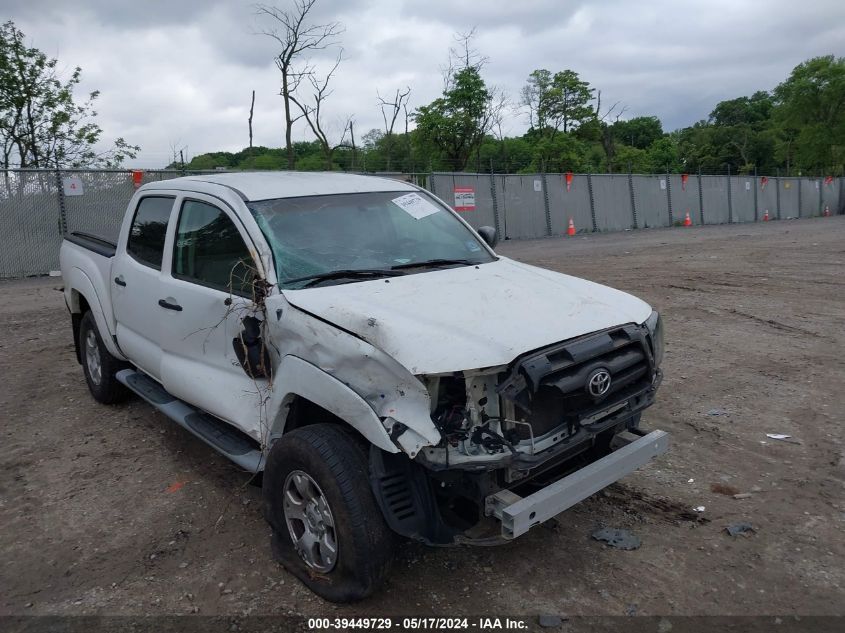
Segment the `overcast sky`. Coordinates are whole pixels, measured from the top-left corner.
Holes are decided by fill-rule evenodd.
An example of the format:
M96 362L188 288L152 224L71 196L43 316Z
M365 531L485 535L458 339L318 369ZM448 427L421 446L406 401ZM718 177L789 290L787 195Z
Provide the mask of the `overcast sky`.
M776 1L710 0L706 2L595 0L318 0L315 21L340 21L346 29L341 38L345 56L326 107L337 129L347 115L354 115L357 135L382 124L375 95L410 85L412 107L431 102L443 88L439 67L446 61L454 32L477 28L476 47L490 60L484 71L485 81L508 92L516 103L527 75L535 68L573 69L602 92L603 105L619 101L628 108L624 116L657 115L667 131L704 119L718 101L774 88L801 60L823 54L845 55L845 4L842 0ZM134 166L159 168L170 161L171 146L187 146L190 156L214 150L237 151L248 144L247 120L251 90L256 90L254 144L278 147L284 143L283 114L272 40L256 33L268 25L255 17L254 3L237 0L3 0L3 19L12 18L34 46L57 58L64 69L83 67L83 91L99 90L98 119L108 140L121 136L143 148ZM505 133L516 134L525 130L525 116L515 111L506 122ZM312 138L303 126L294 131L298 140ZM329 58L315 59L319 69Z

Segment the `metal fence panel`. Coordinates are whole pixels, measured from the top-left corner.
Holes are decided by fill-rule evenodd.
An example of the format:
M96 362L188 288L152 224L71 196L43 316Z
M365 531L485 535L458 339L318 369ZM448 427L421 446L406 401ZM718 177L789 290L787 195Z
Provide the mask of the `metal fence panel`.
M840 208L840 190L842 186L843 178L837 178L828 182L823 180L821 184L821 201L822 214L826 207L832 215L845 212L845 208Z
M799 217L798 178L779 178L781 214L781 219L794 218Z
M548 188L552 235L565 235L568 228L569 219L572 219L577 232L589 232L593 231L590 203L589 183L586 175L573 175L568 191L567 191L565 174L547 174L546 179Z
M799 207L800 217L811 217L820 215L819 206L819 200L820 184L818 179L810 178L801 178L799 192Z
M670 184L665 175L634 175L630 177L633 183L638 224L639 228L665 227L670 225L667 194ZM674 190L671 194L674 198Z
M505 236L508 239L528 238L546 236L546 229L544 196L542 188L542 178L538 175L511 175L502 177L502 194Z
M778 219L777 204L777 179L773 178L769 178L765 184L763 179L759 178L757 182L758 192L758 204L759 216L761 220L767 210L770 219Z
M755 218L754 197L754 180L753 176L731 176L731 206L733 222L753 222Z
M55 172L39 171L5 172L0 184L0 278L17 277L44 274L59 269L58 253L62 238L57 176Z
M597 225L598 231L606 231L623 230L632 228L632 214L630 194L627 175L609 174L592 176Z
M727 180L725 176L702 176L702 191L704 210L704 224L718 224L729 222L728 203Z
M495 227L497 223L495 218L490 176L486 174L471 174L457 173L452 175L449 189L445 192L438 190L438 195L442 198L451 206L455 208L454 188L473 189L475 198L475 209L471 210L458 212L472 227L477 229L483 226Z
M674 219L677 221L683 221L687 213L689 213L692 224L700 224L700 210L698 186L698 176L693 174L689 174L685 184L680 174L673 174L669 176L668 183L671 188L671 194Z

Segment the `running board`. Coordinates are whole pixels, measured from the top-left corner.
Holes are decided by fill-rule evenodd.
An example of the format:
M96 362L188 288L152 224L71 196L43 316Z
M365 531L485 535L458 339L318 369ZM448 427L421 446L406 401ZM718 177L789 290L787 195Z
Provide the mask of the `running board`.
M118 371L116 377L121 383L165 415L245 470L254 473L263 469L262 453L256 442L230 425L180 400L168 392L157 382L144 373L130 369Z

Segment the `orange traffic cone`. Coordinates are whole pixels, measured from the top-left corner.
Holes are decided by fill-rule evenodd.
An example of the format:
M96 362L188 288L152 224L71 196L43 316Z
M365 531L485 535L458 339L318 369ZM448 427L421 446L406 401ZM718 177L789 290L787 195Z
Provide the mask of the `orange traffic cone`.
M764 210L763 221L769 221L769 213L767 209L765 211Z
M691 220L689 210L686 214L683 224L683 226L687 227L692 226L692 222Z
M829 217L830 215L829 205L826 205L824 211L824 215L825 217Z
M570 216L568 225L567 234L569 236L574 236L576 235L576 231L573 220Z

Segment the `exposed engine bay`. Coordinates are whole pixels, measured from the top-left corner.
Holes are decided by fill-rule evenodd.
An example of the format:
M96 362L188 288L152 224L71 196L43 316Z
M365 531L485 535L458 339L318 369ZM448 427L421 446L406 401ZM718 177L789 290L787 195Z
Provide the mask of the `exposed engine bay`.
M432 419L444 438L440 446L424 449L422 459L432 467L482 469L522 462L526 456L536 456L562 442L569 442L601 430L606 422L625 414L630 416L651 403L660 379L647 327L628 325L566 342L520 357L511 366L437 377L425 377L432 403Z
M662 348L648 327L631 324L592 334L523 355L507 366L423 378L431 396L431 417L443 438L438 446L424 448L414 461L387 455L374 456L374 487L388 518L395 516L394 530L431 543L463 542L466 532L484 520L484 499L500 490L529 490L549 483L610 453L615 436L629 430L636 432L642 410L652 404L662 376L658 366ZM392 482L385 491L379 488L379 481ZM398 513L391 513L391 501Z

